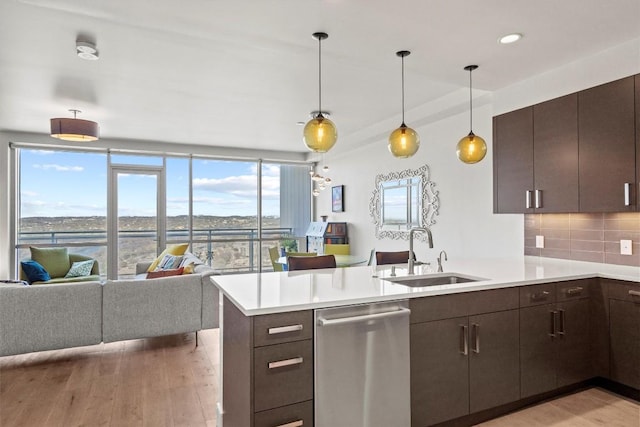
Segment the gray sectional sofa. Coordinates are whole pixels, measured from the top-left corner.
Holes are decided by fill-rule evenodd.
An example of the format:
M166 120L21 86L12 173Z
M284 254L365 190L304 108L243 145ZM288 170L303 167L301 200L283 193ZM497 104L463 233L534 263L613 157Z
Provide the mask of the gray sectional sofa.
M96 344L129 339L144 338L218 328L219 296L210 278L216 271L205 265L197 265L193 274L151 279L121 280L109 280L104 283L96 282L65 283L34 286L26 286L19 284L0 284L0 356ZM138 271L146 271L145 265L139 265Z

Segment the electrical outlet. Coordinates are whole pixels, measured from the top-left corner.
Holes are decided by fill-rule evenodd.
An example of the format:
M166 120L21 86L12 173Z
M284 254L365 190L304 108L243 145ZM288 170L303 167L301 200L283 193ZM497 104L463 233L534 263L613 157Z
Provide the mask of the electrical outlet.
M544 248L544 236L542 235L536 235L536 248Z
M625 255L632 255L632 240L620 240L620 254Z

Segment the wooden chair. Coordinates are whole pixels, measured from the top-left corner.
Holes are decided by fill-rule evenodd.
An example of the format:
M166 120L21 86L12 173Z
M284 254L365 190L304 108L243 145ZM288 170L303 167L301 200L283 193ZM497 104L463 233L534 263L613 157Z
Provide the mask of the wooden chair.
M325 244L324 249L324 254L327 255L331 254L336 255L350 255L350 245L348 244Z
M277 262L280 256L279 251L277 246L275 247L269 247L269 254L270 258L273 268L274 271L284 271L283 264L281 264Z
M307 256L295 257L297 256L291 256L287 258L289 271L315 269L336 268L336 263L334 255L322 255L320 256L315 256L311 257Z
M376 252L376 265L396 264L407 263L409 258L409 251L399 251L395 252ZM416 258L414 252L414 261Z

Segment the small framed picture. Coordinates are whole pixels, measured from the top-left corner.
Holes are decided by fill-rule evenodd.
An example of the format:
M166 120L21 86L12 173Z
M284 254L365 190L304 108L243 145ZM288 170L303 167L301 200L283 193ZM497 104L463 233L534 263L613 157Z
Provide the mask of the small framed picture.
M344 212L344 185L339 185L341 186L336 186L332 187L332 212Z

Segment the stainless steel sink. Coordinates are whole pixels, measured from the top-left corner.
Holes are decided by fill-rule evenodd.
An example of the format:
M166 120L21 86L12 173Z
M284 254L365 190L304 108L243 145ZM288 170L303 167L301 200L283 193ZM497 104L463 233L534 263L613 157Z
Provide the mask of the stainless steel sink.
M470 282L474 282L487 279L460 275L456 273L448 273L444 274L410 277L394 278L385 278L385 279L398 284L411 287L422 287L453 284Z

